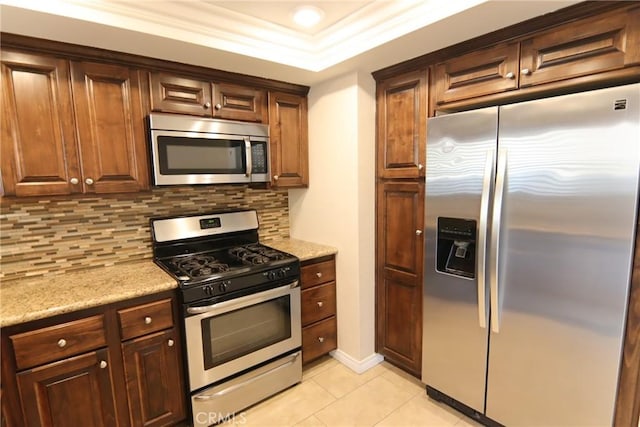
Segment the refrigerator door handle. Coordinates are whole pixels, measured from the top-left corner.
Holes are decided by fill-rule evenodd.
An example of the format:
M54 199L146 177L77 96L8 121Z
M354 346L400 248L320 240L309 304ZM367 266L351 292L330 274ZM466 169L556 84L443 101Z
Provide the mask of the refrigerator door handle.
M479 318L479 325L482 329L487 327L486 288L485 278L486 278L486 249L489 209L489 201L491 197L491 185L493 180L493 176L495 161L495 150L488 150L485 165L481 198L478 237L477 281L478 314Z
M489 268L491 319L491 330L496 333L499 333L500 324L499 301L499 250L500 230L503 199L505 181L507 158L507 149L500 149L498 155L495 194L492 215Z

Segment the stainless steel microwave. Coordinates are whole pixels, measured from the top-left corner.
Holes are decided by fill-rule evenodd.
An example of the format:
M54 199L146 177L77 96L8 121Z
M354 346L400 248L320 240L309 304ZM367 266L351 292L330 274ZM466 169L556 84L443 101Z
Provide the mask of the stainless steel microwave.
M154 185L212 184L270 182L269 164L269 136L268 125L225 120L202 118L182 115L153 113L149 115L149 128L152 165L152 177Z

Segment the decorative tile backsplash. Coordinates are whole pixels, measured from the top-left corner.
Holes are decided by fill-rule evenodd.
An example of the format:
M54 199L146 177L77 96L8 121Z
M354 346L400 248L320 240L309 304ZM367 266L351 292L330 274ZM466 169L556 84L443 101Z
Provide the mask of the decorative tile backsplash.
M149 218L153 217L206 212L214 210L233 208L250 208L258 210L260 240L264 242L289 236L288 190L275 190L253 189L245 185L221 185L223 186L163 187L144 193L40 199L2 199L0 203L0 277L1 281L48 274L57 274L80 269L118 264L132 261L152 258Z

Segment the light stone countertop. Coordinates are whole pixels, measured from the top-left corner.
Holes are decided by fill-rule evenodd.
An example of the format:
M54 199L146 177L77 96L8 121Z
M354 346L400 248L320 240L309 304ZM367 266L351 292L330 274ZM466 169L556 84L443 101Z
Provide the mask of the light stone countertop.
M0 327L8 326L102 305L177 288L178 283L151 260L76 271L62 274L1 282L0 288ZM270 246L296 256L302 261L338 253L336 248L295 239L284 239L265 243Z
M304 261L330 255L334 255L337 253L337 249L333 247L310 242L296 239L284 239L273 241L265 242L265 244L274 248L294 255L300 259L300 261Z
M4 282L0 285L0 327L8 326L102 305L177 288L177 281L167 274L151 260L76 271L57 275Z

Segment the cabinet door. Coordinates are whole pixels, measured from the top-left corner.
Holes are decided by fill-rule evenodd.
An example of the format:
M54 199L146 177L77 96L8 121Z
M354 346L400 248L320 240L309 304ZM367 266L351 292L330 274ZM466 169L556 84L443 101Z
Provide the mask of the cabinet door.
M46 56L14 52L4 49L1 54L2 62L2 120L1 157L2 177L5 194L21 196L54 195L64 195L81 191L82 186L70 184L71 177L79 177L79 170L74 129L73 114L68 61Z
M416 375L420 374L421 366L422 316L423 224L424 182L384 182L379 184L377 198L377 323L377 351L389 360Z
M99 193L135 192L149 188L148 159L144 119L142 110L139 72L128 67L106 64L79 62L71 62L73 90L76 108L76 123L81 154L82 174L82 183L85 193Z
M227 83L215 83L213 87L214 110L213 115L217 118L265 123L268 122L266 91Z
M565 25L531 38L522 42L521 76L520 83L521 87L557 81L624 68L626 66L640 63L640 28L637 24L640 20L640 7L630 11L626 10Z
M435 100L438 105L450 102L518 89L519 80L519 65L520 47L519 43L504 43L483 50L475 51L435 65L434 71L435 87Z
M25 371L17 374L18 387L22 406L25 426L30 427L42 426L53 427L83 426L88 427L109 427L118 425L115 414L114 399L115 391L112 386L110 362L107 351L103 349Z
M135 426L154 426L169 425L185 418L185 401L186 391L183 386L181 374L182 366L177 335L174 329L161 332L131 340L122 344L123 355L131 422Z
M296 187L308 187L308 149L307 98L290 94L270 92L269 99L270 145L272 185L279 188Z
M385 80L378 85L377 92L377 112L378 130L377 171L378 177L389 178L413 178L425 175L423 168L425 157L427 104L427 71L421 70Z
M157 72L152 72L150 75L151 109L155 111L177 113L209 117L212 117L212 86L210 82L206 81L183 77Z

